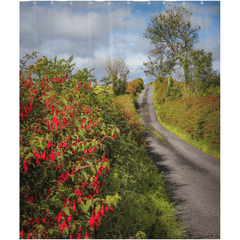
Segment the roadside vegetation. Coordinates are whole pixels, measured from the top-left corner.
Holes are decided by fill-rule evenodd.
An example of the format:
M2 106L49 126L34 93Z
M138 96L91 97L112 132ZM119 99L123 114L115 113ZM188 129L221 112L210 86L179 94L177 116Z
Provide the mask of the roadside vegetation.
M154 93L154 101L155 111L159 121L166 129L172 132L177 136L188 143L200 150L220 160L220 86L213 86L207 89L207 91L202 94L198 94L190 96L185 96L184 91L184 85L180 82L170 80L170 84L168 86L169 79L161 81L158 79L153 83Z
M44 57L40 59L33 65L26 66L27 60L37 58L37 51L30 55L26 55L26 61L20 61L20 167L20 238L34 239L38 238L53 239L69 239L92 238L96 239L131 238L154 238L173 239L187 238L186 232L178 217L163 180L163 173L159 173L148 156L148 145L144 137L145 128L139 121L140 116L136 113L135 104L136 98L143 88L143 79L138 79L128 83L123 87L123 82L114 77L115 85L108 86L110 78L106 79L108 83L100 87L90 70L84 69L72 75L74 64L70 64L73 58L52 61ZM128 93L124 92L128 86L137 86Z
M199 26L195 26L191 16L193 14L183 7L176 7L170 8L165 12L151 17L151 23L142 36L150 40L155 47L149 54L149 61L143 64L145 68L145 74L154 78L154 101L155 109L159 122L167 129L196 148L220 160L220 76L212 67L213 65L212 52L206 52L202 49L196 49L194 45L198 42L198 33L202 28Z

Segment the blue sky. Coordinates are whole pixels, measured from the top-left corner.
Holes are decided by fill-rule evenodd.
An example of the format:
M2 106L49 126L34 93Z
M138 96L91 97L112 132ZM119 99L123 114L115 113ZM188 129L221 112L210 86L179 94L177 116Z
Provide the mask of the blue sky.
M186 1L184 5L182 1L167 1L164 5L162 1L151 1L149 5L147 2L132 2L131 0L129 5L126 1L110 1L112 3L91 1L92 3L80 1L73 1L72 5L67 1L56 1L52 4L48 1L39 1L35 4L31 1L29 2L20 2L20 60L26 54L30 54L35 50L39 52L38 57L46 56L51 60L57 55L57 59L68 58L72 55L74 56L73 62L76 63L74 72L85 67L89 69L94 68L93 74L99 81L104 75L104 67L108 58L117 55L124 59L131 72L130 81L139 77L143 78L144 82L147 83L151 80L146 77L142 69L143 63L147 61L149 52L154 46L150 44L150 40L143 38L142 36L150 22L151 15L155 15L166 11L169 6L183 6L193 14L192 18L197 26L201 26L199 33L199 41L195 46L196 49L203 49L207 52L213 52L213 68L220 73L220 1L204 1L203 5L198 1Z

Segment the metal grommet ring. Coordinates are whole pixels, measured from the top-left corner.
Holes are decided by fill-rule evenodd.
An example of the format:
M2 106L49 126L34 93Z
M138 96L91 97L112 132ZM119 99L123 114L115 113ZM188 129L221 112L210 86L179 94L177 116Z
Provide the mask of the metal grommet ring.
M148 1L148 5L150 5L150 1Z
M36 4L36 1L33 1L33 4Z
M109 4L112 2L108 1L108 5Z
M92 1L89 1L89 4L92 4Z
M73 2L71 1L69 3L71 6Z
M51 1L51 4L55 3L53 2L55 1Z
M203 1L201 1L201 4L203 4Z
M163 4L165 4L165 1L163 1Z
M128 0L127 3L128 4L130 4L130 1Z

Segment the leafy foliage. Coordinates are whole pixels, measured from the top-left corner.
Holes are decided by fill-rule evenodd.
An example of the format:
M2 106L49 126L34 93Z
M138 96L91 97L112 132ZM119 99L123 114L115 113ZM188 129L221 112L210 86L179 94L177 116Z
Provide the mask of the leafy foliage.
M155 45L155 49L150 51L149 63L144 63L144 66L148 69L144 72L148 75L151 75L156 77L165 77L170 75L173 71L175 66L178 65L182 67L184 71L186 85L188 85L189 79L189 55L192 49L193 45L197 42L198 36L198 31L201 28L193 26L191 19L192 13L188 12L184 7L175 7L172 9L168 10L164 13L151 17L151 25L147 26L146 33L143 34L143 37L150 39L151 43ZM152 56L154 59L150 60Z
M20 225L21 231L19 235L23 238L80 238L87 237L101 222L101 218L104 214L103 205L116 204L117 196L112 196L108 200L99 193L105 184L102 178L109 167L109 162L104 156L106 136L108 134L115 140L119 131L112 123L110 127L102 121L101 115L105 111L98 112L96 103L104 100L92 93L91 81L95 79L87 69L79 70L75 75L71 74L71 64L72 56L68 61L62 60L56 62L56 56L53 62L44 57L38 60L34 65L26 66L26 61L21 61L20 82ZM36 52L26 58L36 58ZM105 105L109 101L105 100Z
M159 81L155 81L154 86L154 91L155 105L156 113L162 123L179 129L183 131L188 134L191 138L197 141L203 141L207 144L209 149L211 149L211 152L215 152L214 156L218 157L220 150L220 96L213 88L212 90L213 96L212 94L204 96L205 95L200 95L188 97L179 96L184 94L181 91L181 83L175 82L177 81L172 81L169 88L167 86L167 78L164 83L160 83ZM166 101L162 100L166 97Z

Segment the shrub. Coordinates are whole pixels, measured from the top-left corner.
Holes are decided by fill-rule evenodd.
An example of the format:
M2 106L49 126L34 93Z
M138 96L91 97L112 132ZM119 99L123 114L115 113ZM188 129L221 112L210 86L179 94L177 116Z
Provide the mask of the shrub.
M103 122L96 107L96 103L105 100L96 97L92 92L91 82L94 78L86 68L72 76L71 62L72 56L68 61L62 60L56 62L56 56L53 62L44 57L40 59L33 65L26 67L27 60L36 58L37 51L30 55L26 55L26 61L21 61L20 82L20 230L20 238L86 238L101 225L101 219L106 213L105 207L112 208L112 204L116 205L119 196L102 196L101 192L106 184L103 180L105 174L109 169L109 163L104 154L107 135L113 136L108 141L116 140L118 129L113 125L109 126Z
M132 81L128 82L126 88L125 93L130 94L134 94L132 95L136 96L137 92L141 92L144 87L144 83L142 79L140 78L138 78Z

